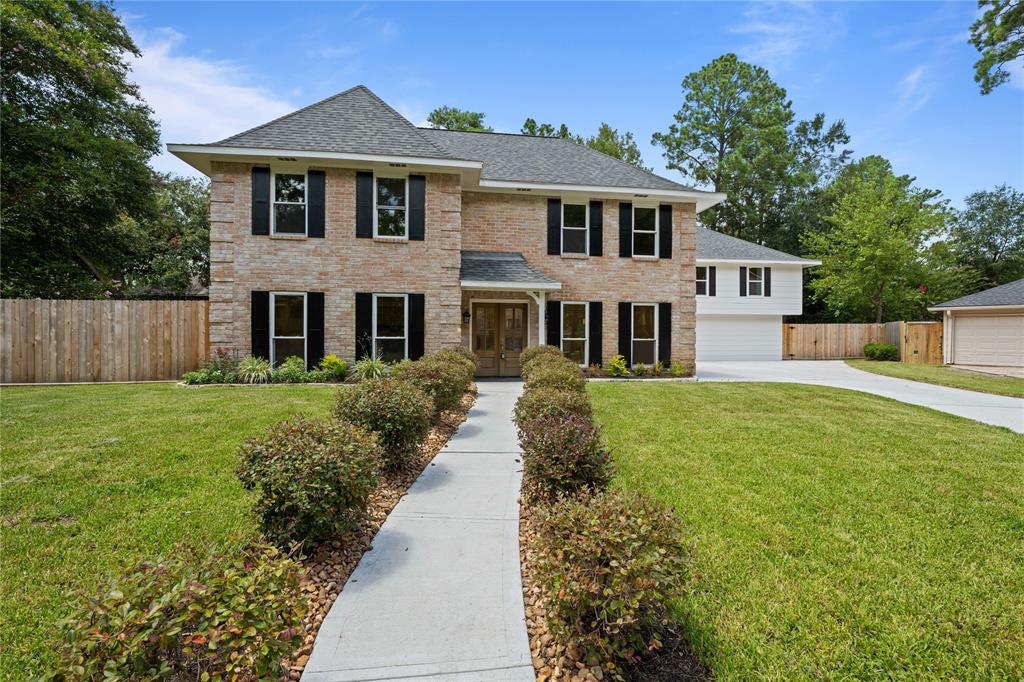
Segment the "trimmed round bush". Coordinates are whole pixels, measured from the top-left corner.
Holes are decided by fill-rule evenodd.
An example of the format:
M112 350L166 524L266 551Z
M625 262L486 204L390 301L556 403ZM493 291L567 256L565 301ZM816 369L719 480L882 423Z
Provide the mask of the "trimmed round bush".
M337 419L361 425L375 433L383 455L384 467L394 470L403 468L415 460L430 429L434 412L433 400L420 389L405 381L392 378L382 378L343 388L338 391L334 414Z
M526 348L520 352L519 359L521 366L524 367L536 358L543 356L549 356L563 358L564 356L559 348L551 345L541 345Z
M570 361L555 363L546 360L543 366L532 366L524 379L524 388L528 391L546 387L564 390L571 390L582 392L585 386L585 379L579 367Z
M534 358L524 365L521 365L521 375L524 381L533 373L549 367L577 367L576 363L561 355L543 354Z
M464 360L429 356L419 360L401 364L395 367L392 375L415 386L431 397L436 415L456 408L460 404L462 397L468 388L471 380Z
M551 500L561 494L571 494L583 490L604 488L613 476L612 460L602 441L600 429L587 418L573 414L563 415L542 415L520 424L520 444L523 450L524 489L530 500Z
M280 545L293 541L317 541L352 529L365 516L370 495L376 487L383 456L374 436L364 427L348 423L295 418L272 426L264 437L250 438L242 445L237 473L243 487L258 492L254 510L264 533L270 540Z
M620 677L632 656L647 650L652 642L660 646L660 631L667 621L671 604L683 596L685 581L685 557L679 521L672 512L642 495L609 491L589 496L566 498L539 510L536 572L545 600L548 623L559 640L576 642L591 665L612 662L614 677Z
M898 346L894 344L882 343L870 343L865 345L863 349L865 358L878 361L900 361L900 355Z
M50 680L180 680L217 679L275 680L288 672L282 663L303 644L305 601L300 585L301 567L275 548L259 546L242 551L235 549L208 551L180 545L167 559L133 565L122 576L106 581L94 595L84 595L74 614L62 623L58 648L61 662L45 676Z
M474 381L477 370L477 362L475 357L468 351L461 352L453 348L440 351L426 357L432 359L462 368L466 374L467 380L466 384L467 386Z
M590 397L584 392L547 387L543 387L524 392L517 400L514 410L514 417L516 424L520 425L541 416L556 416L575 415L589 420L592 416L592 407Z

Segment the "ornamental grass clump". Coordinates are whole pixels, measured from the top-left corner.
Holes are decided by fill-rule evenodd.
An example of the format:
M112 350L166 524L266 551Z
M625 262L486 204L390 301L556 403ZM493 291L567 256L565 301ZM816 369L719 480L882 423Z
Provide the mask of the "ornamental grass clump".
M431 427L434 410L433 401L425 392L408 382L393 378L383 378L342 388L338 391L334 415L339 420L363 426L377 435L377 442L381 449L385 468L392 470L402 469L415 460Z
M369 498L378 483L383 454L377 444L376 437L362 426L341 422L295 418L272 426L264 436L247 440L241 447L237 474L244 488L257 491L254 511L267 538L282 546L295 542L322 540L353 529L366 514Z
M300 585L301 567L274 547L258 546L243 550L201 550L181 545L168 558L138 563L123 574L104 583L98 592L83 599L72 616L62 623L58 648L61 661L44 679L107 682L122 680L272 680L288 673L284 663L302 644L305 601Z
M590 665L604 665L614 678L622 679L627 665L639 655L662 646L661 632L671 623L670 605L682 597L685 583L685 555L679 521L672 512L644 496L609 490L591 495L563 498L537 512L536 576L543 593L548 624L560 642L577 644Z
M604 488L613 476L612 459L602 440L600 430L589 418L574 414L555 415L551 414L536 417L520 424L520 444L523 450L524 491L530 501L549 501L561 495Z
M558 416L575 415L588 420L592 418L592 407L590 397L584 392L548 387L543 387L524 392L517 400L514 410L514 419L517 425L522 425L531 420L541 416Z
M405 381L420 389L432 398L435 411L435 417L446 411L452 410L458 407L464 394L468 390L472 377L464 360L433 356L428 356L419 360L399 364L394 368L393 377Z

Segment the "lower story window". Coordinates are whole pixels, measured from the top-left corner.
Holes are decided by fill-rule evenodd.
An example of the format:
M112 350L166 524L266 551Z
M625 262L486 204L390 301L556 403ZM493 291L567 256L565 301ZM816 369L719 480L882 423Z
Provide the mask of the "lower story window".
M408 356L407 317L407 297L403 294L374 294L373 319L373 346L375 355L382 360L389 362L395 362L404 359Z
M305 293L275 292L271 294L271 327L272 331L271 348L271 361L274 366L279 365L289 357L296 356L306 359L306 344Z
M655 363L657 356L657 306L653 304L642 304L634 303L632 307L632 361L634 365L639 364L649 365Z
M562 312L561 348L565 356L583 367L587 364L587 303L573 303L563 302L561 306Z

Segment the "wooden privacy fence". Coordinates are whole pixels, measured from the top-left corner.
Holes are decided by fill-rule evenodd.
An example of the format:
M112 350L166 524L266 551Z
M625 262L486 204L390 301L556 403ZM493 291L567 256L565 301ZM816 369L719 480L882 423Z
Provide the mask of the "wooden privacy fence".
M3 383L49 383L162 380L179 378L184 372L197 368L207 356L209 349L208 322L208 302L203 300L67 300L3 299L0 303L0 379Z
M884 323L818 324L783 324L783 359L829 359L864 358L863 347L869 343L889 343L899 346L902 362L923 364L942 364L942 322L914 322L895 321Z

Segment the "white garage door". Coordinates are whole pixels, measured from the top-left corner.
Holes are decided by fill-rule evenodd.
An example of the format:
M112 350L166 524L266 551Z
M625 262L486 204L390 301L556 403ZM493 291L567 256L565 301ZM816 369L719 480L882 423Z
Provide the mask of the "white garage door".
M956 315L954 321L953 364L1009 366L1024 366L1024 315L988 316L976 316Z
M698 315L696 323L696 353L698 361L745 360L782 360L782 316L722 316Z

